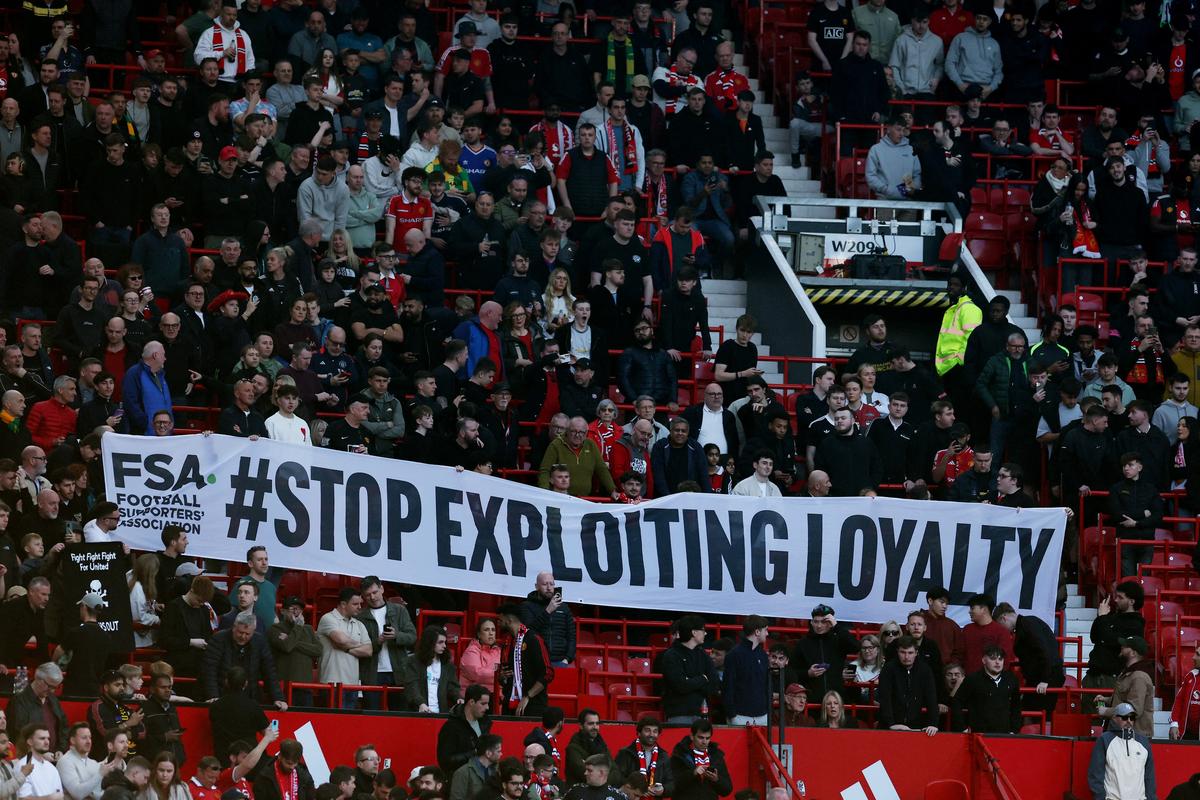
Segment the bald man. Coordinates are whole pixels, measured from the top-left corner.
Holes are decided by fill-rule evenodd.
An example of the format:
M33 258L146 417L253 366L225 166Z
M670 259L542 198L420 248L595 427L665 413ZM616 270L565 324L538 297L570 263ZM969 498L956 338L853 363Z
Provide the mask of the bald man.
M807 483L807 492L810 497L828 497L831 489L831 481L827 473L821 470L815 470L810 473Z
M575 660L576 650L575 622L571 610L563 601L562 590L556 586L553 574L547 571L537 573L534 589L520 605L521 619L526 626L543 638L554 666L567 666Z
M472 375L479 360L486 357L492 360L497 366L496 383L505 380L502 354L498 329L502 318L503 310L499 303L487 300L480 308L477 317L460 323L454 332L454 338L465 340L468 345L468 357L466 365L459 373L459 378L466 379Z
M26 400L22 393L13 388L4 392L0 399L0 404L3 414L0 418L0 450L0 458L7 458L16 461L20 458L22 451L32 444L32 438L22 419L26 408Z
M154 435L152 424L155 413L161 411L172 413L172 400L166 377L166 351L162 342L152 341L143 346L142 359L125 373L122 383L122 394L125 411L129 421L129 432L144 435ZM163 315L161 323L165 336L167 330L173 330L177 339L179 320L177 315L170 313ZM169 328L168 318L173 318L174 328Z
M53 548L57 545L63 544L65 540L66 528L64 521L59 520L60 502L59 496L53 489L45 488L38 491L33 513L25 513L12 532L13 537L17 542L28 533L37 533L42 537L46 556L50 555Z
M443 308L444 302L445 260L436 247L429 246L427 238L421 230L414 228L405 233L404 245L408 255L407 263L403 267L400 277L405 281L408 297L420 297L429 309Z

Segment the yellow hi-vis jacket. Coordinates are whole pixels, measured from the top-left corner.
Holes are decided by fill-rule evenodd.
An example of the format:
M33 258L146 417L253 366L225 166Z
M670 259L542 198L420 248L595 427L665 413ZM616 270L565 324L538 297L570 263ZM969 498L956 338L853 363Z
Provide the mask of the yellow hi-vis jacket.
M938 376L944 375L953 368L963 364L968 338L972 330L979 325L982 319L982 311L965 294L954 304L945 310L937 341L934 364Z

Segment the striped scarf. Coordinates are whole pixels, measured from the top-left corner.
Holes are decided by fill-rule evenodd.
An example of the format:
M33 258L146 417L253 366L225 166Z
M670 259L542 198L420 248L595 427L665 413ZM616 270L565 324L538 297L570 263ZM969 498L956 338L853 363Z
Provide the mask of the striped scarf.
M236 57L236 74L240 76L246 72L246 44L244 35L240 27L234 29ZM223 39L224 30L219 23L214 25L212 41L212 48L218 52L223 52L225 46Z
M628 36L621 44L624 50L624 95L630 94L632 90L632 79L635 73L634 58L634 49ZM606 80L615 84L617 80L616 43L611 32L606 38Z
M617 153L622 153L624 160L624 175L637 175L638 165L636 141L632 124L627 121L621 126L622 132L622 141L618 143L616 135L616 128L610 120L605 123L604 128L609 158L615 168L620 167L620 160Z

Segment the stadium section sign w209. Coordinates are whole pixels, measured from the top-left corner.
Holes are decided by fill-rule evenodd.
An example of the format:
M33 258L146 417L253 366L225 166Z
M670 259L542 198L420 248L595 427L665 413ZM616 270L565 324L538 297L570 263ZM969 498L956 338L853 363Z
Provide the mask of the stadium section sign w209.
M802 616L820 602L832 605L841 619L860 621L899 619L923 602L926 589L944 585L951 593L953 617L966 620L965 600L981 591L1052 624L1065 522L1063 509L1010 509L981 505L879 498L758 499L709 494L678 494L637 505L596 504L505 480L447 468L301 446L213 435L158 438L106 434L103 440L107 496L121 507L121 523L115 534L135 549L160 550L160 531L169 523L189 530L189 555L241 562L249 545L267 545L274 566L359 576L373 574L390 581L515 596L526 595L537 572L551 569L567 601L713 613Z

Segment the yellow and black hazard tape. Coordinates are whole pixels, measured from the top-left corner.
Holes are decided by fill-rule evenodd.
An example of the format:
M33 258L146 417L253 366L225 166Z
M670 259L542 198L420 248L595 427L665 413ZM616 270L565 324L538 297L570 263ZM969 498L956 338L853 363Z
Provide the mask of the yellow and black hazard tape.
M947 295L942 291L920 291L912 290L804 287L811 302L820 305L886 305L900 307L940 307L948 305Z

